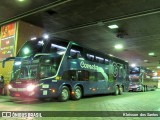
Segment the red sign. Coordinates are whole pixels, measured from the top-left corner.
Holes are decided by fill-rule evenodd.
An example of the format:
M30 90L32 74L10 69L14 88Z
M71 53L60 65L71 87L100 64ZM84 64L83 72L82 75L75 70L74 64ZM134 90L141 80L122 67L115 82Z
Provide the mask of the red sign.
M16 36L15 38L16 32L16 23L10 23L10 24L2 26L1 28L1 32L0 47L0 59L3 59L9 57L13 57L14 55L14 51L15 53L14 49L16 46L15 47L16 40Z

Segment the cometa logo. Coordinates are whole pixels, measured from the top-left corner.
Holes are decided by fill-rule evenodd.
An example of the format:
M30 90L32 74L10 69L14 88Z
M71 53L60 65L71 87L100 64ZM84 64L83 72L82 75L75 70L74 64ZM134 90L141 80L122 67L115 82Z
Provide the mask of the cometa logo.
M91 65L91 64L84 63L84 61L81 61L80 64L81 68L92 69L96 70L101 69L103 69L101 67L94 65L96 64Z

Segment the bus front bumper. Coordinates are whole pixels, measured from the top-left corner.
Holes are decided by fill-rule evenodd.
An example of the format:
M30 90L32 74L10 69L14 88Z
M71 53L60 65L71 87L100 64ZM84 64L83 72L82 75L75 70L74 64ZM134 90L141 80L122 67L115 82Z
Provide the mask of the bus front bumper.
M36 96L36 95L35 92L36 94L35 90L31 91L27 91L26 88L11 88L10 91L10 96L15 97L28 98L35 98Z
M57 91L56 93L55 90L44 89L38 90L36 89L31 91L27 91L26 88L11 88L10 91L10 96L14 97L25 98L56 98L58 95Z

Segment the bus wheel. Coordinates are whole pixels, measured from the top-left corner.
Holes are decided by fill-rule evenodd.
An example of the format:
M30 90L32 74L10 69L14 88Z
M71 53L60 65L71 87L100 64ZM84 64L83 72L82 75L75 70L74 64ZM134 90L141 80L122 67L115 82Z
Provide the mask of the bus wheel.
M58 99L59 101L64 102L68 100L70 96L69 88L67 86L63 86L59 96Z
M123 87L121 85L119 88L119 95L122 95L123 93Z
M72 97L73 100L77 100L81 99L82 95L82 91L81 88L82 87L76 86L74 90L74 94L73 92Z
M117 86L115 86L115 90L114 95L118 95L119 93L119 87Z

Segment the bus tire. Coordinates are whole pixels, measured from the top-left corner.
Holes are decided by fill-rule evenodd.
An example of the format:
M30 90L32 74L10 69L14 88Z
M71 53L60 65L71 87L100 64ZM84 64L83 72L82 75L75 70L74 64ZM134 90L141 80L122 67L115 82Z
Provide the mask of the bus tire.
M64 102L68 100L70 96L70 92L68 87L67 86L63 86L61 90L59 97L58 95L58 100L62 102Z
M115 86L115 90L114 95L119 95L119 87L117 86Z
M74 89L74 95L73 93L71 97L73 100L77 100L81 99L82 95L82 90L80 86L76 86Z
M119 88L119 95L122 95L123 93L123 87L121 85Z

